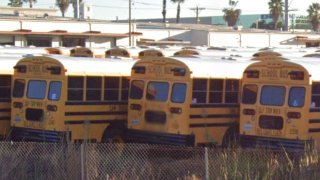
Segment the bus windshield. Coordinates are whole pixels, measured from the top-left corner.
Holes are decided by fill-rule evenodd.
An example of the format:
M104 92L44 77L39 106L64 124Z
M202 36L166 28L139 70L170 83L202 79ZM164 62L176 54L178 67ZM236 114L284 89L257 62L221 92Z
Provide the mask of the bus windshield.
M48 99L51 100L59 100L61 95L61 86L62 86L61 82L57 81L52 81L54 82L50 82L49 89Z
M304 105L305 95L305 88L303 87L293 87L290 89L289 96L289 100L288 105L291 107L302 107Z
M140 80L134 80L131 82L130 93L130 98L133 99L141 99L143 97L144 81Z
M28 98L33 99L44 99L46 94L46 81L42 80L30 80L28 84L27 95Z
M172 92L171 101L175 103L183 103L185 102L186 92L186 84L180 83L174 83L173 87L172 88Z
M284 104L285 96L285 87L281 86L263 86L261 91L261 95L260 102L262 105L281 106Z
M20 98L23 97L25 86L25 80L21 79L17 79L14 81L13 96L14 97Z
M146 97L148 100L161 101L167 101L169 89L169 84L165 82L149 82L147 88L147 92Z
M246 85L243 87L242 102L244 104L255 104L256 102L257 97L258 87L257 85Z

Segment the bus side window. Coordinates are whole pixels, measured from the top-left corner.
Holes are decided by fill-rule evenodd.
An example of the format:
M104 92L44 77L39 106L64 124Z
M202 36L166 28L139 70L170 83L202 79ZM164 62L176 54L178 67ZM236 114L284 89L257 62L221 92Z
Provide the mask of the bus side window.
M311 102L312 102L314 107L312 108L319 108L320 106L320 83L313 83L312 86L312 93Z
M239 80L226 80L226 86L225 99L225 103L238 103L239 87Z
M209 95L209 103L222 103L223 101L223 92L224 80L222 79L211 79L210 81L209 92L210 90Z
M79 77L75 76L74 77L70 76L69 78L68 76L68 101L83 101L84 87L84 79L83 77Z
M100 77L87 77L86 80L87 80L86 87L86 100L89 101L101 101L101 96L102 78Z
M130 80L127 78L122 78L121 85L121 100L124 101L128 101L128 95Z
M120 82L120 78L118 77L105 77L104 82L105 82L104 93L104 100L111 101L115 101L119 100L119 94Z
M196 99L196 103L206 103L207 93L207 79L193 79L193 88L192 99Z
M9 75L1 75L0 78L0 100L8 100L10 99L11 83L11 76Z

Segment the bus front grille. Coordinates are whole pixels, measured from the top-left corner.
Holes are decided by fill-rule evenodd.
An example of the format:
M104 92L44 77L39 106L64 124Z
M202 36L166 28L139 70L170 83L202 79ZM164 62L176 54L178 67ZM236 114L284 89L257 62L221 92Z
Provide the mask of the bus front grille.
M33 121L42 121L44 118L44 111L41 109L27 108L26 111L26 120Z
M146 111L145 114L145 118L146 122L150 123L159 124L165 124L166 122L166 113L161 111Z

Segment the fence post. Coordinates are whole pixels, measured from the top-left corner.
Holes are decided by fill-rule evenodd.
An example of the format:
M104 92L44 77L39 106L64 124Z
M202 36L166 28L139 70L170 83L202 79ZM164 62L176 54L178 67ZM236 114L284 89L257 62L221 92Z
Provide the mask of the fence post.
M80 151L81 159L81 180L85 180L86 179L85 176L85 160L84 147L84 143L81 143L80 148L81 153Z
M209 160L208 153L208 149L209 148L205 147L205 179L208 180L209 180Z

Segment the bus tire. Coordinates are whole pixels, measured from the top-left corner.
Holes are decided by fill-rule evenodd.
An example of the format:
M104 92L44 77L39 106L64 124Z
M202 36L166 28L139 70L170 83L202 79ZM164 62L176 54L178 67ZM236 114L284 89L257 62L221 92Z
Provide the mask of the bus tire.
M223 138L222 143L222 148L237 148L239 144L239 136L238 129L240 128L234 127L230 127L226 132Z
M111 127L107 129L106 129L103 135L102 140L103 143L110 143L115 144L111 146L115 148L115 150L114 152L119 155L121 155L123 152L125 148L125 128L115 127Z

